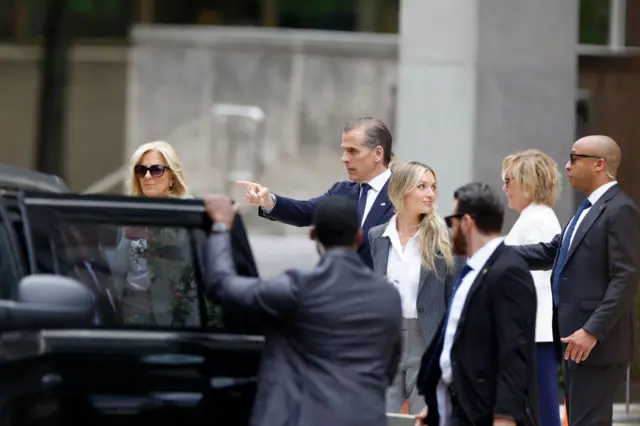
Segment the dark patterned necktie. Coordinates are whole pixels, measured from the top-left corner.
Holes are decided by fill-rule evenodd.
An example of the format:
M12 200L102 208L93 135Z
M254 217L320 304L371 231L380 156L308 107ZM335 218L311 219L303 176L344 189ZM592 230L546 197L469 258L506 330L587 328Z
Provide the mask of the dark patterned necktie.
M367 200L367 196L368 192L371 187L368 183L364 183L360 185L361 189L357 205L357 209L359 217L361 219L361 223L364 218L364 214Z

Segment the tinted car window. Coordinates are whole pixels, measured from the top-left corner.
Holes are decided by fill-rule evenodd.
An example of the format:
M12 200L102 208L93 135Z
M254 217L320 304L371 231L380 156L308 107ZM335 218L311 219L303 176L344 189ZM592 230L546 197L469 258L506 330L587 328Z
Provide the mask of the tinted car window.
M33 225L32 233L37 257L51 259L39 264L51 267L49 272L66 275L80 281L95 295L98 314L96 318L97 325L154 328L223 328L220 308L205 300L196 250L198 242L204 239L204 231L177 227L127 226L94 222L72 222L57 220L48 223L46 228L37 224Z
M203 294L202 271L203 265L199 253L211 225L202 200L194 199L160 199L105 195L54 194L38 192L24 192L19 198L19 209L24 223L22 231L27 260L27 273L44 273L63 274L79 279L95 291L99 314L95 321L110 328L115 325L128 327L217 330L233 334L262 334L261 326L240 310L229 307L221 308L207 302ZM237 216L231 229L233 257L238 275L256 277L258 273L242 219ZM137 235L135 229L143 229L143 235ZM198 284L195 291L192 283Z

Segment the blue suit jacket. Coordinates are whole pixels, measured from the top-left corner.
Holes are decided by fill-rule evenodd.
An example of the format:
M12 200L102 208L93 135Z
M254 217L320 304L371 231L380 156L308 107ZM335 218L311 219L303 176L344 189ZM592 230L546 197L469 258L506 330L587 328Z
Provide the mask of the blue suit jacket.
M357 202L360 188L358 184L350 181L337 182L324 194L318 197L302 201L281 196L276 194L277 201L272 211L268 214L258 209L259 216L291 225L300 227L311 226L317 203L325 197L330 196L345 196L353 199ZM394 214L394 209L388 197L387 189L389 181L387 181L379 193L367 216L362 228L365 237L358 249L358 254L365 264L374 269L367 236L370 228L388 222Z

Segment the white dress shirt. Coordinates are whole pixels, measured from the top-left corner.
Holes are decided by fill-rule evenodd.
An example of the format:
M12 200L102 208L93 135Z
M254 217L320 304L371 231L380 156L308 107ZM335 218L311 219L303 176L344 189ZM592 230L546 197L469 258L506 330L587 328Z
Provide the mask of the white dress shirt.
M467 264L471 269L464 278L455 292L448 316L446 327L442 353L441 352L440 363L442 374L442 380L448 386L452 380L452 374L450 354L461 315L470 289L478 274L482 269L495 250L503 241L503 237L498 237L488 242L472 256L468 259Z
M391 247L389 254L386 273L388 279L396 287L400 294L401 298L403 318L417 318L417 309L416 305L417 301L421 268L421 252L418 231L411 237L403 250L397 228L397 224L396 215L394 215L388 224L382 236L390 239Z
M375 202L378 195L384 186L391 176L391 171L388 169L383 172L369 181L370 188L367 193L367 200L366 200L364 212L361 224L362 227L371 209ZM362 190L359 191L359 198L361 195Z
M617 184L617 181L613 181L603 185L591 193L588 198L592 206L603 196L605 192L613 186ZM571 236L570 245L573 243L573 239L576 234L579 227L584 218L591 209L593 207L588 207L590 208L584 209L580 216L578 217L576 225ZM571 219L575 221L575 217ZM566 234L565 236L562 238L566 238Z
M471 269L466 275L455 292L449 311L446 326L442 353L439 360L442 374L436 391L438 408L440 415L440 426L448 426L451 413L451 403L449 399L449 394L446 389L452 382L451 351L457 329L468 294L477 276L496 249L503 241L503 237L498 237L488 242L472 256L467 260L467 264Z
M546 205L530 204L520 214L517 220L505 238L505 245L518 245L533 244L550 241L561 232L561 226L552 208ZM536 332L535 334L536 342L553 342L553 336L552 320L553 314L553 300L551 282L551 270L546 271L532 271L531 274L535 284L537 300Z

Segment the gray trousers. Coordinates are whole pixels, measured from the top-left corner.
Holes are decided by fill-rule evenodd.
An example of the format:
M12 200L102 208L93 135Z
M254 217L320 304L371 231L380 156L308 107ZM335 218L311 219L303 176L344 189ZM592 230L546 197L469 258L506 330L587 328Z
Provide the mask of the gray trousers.
M408 401L409 414L418 414L425 406L424 398L418 394L416 386L422 355L426 349L426 345L422 336L418 320L414 318L410 319L405 318L403 321L403 346L401 359L398 371L391 386L388 388L386 398L386 411L390 413L399 413L407 399Z

